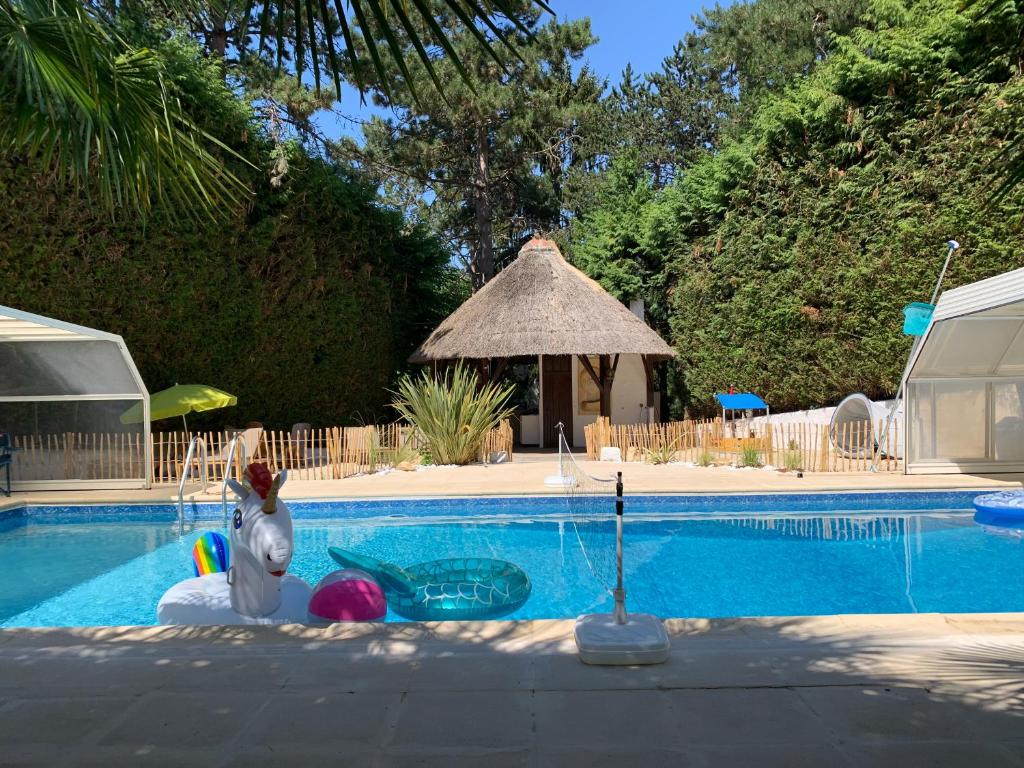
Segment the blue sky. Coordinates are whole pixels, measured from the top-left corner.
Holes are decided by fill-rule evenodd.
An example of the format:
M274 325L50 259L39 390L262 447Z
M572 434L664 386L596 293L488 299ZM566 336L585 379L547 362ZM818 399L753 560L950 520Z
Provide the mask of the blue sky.
M635 71L643 73L657 69L664 58L671 53L673 47L693 26L692 17L704 7L715 3L690 0L549 0L549 4L556 12L560 20L590 16L593 33L599 38L599 42L590 49L588 57L594 70L612 83L616 83L627 63L632 63Z
M693 27L692 17L704 6L714 4L695 0L548 0L560 20L589 16L599 42L590 48L586 58L595 72L613 84L617 83L627 63L632 63L635 71L641 73L658 69L663 58L670 54L674 45ZM357 119L373 114L372 108L360 107L357 93L352 89L345 89L339 112ZM320 121L322 128L330 135L346 134L357 137L361 134L358 123L352 123L330 116Z

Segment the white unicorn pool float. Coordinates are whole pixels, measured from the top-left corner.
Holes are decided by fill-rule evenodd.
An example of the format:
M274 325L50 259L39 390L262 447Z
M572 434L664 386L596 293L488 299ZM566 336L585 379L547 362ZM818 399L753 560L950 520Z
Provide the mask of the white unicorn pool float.
M234 513L230 529L230 565L226 572L210 573L181 581L170 588L161 598L156 608L159 624L197 625L298 623L306 621L312 590L306 582L287 572L293 553L293 530L291 513L278 493L288 477L285 470L273 478L264 464L250 464L245 473L247 485L231 480L226 481L240 500Z

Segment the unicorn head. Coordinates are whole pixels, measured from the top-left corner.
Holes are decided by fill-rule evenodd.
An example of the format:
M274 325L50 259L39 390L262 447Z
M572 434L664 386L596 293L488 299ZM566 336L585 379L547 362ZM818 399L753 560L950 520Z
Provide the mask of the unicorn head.
M239 613L250 617L265 616L277 610L281 601L281 580L291 561L293 550L293 531L291 515L287 506L279 497L279 492L288 477L284 470L273 478L266 465L253 463L245 470L246 485L229 478L227 484L240 498L231 523L232 564L228 576L232 608Z

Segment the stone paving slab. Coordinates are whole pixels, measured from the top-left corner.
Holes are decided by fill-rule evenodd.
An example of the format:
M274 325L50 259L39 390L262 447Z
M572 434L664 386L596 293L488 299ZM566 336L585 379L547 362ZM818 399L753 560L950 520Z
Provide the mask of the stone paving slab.
M596 476L610 476L621 470L627 494L787 493L802 492L951 490L1020 489L1024 474L964 475L905 475L897 473L806 473L798 479L795 474L768 470L738 470L722 467L713 468L691 467L678 464L658 465L636 462L618 464L581 460L582 469ZM556 453L543 457L531 456L529 461L484 466L440 467L418 472L395 472L353 477L337 480L306 480L290 477L287 487L287 499L339 499L465 496L552 495L559 491L544 485L544 478L559 471ZM16 493L9 499L0 497L0 508L23 504L171 503L177 500L177 486L161 485L145 490L45 491ZM188 494L189 500L220 502L221 484L211 484L204 493L193 483Z
M273 627L19 629L0 631L0 765L142 766L444 766L629 766L1024 766L1024 614L811 617L668 621L674 649L666 665L630 668L589 667L577 661L568 621Z

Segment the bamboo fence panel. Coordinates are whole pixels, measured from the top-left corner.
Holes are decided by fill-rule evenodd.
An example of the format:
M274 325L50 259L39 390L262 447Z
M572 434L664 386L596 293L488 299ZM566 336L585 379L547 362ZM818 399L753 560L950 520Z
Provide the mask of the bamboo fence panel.
M294 478L305 480L321 480L340 479L358 474L374 472L383 467L392 466L407 452L411 455L424 448L424 440L408 424L394 423L376 426L311 428L294 434L280 430L264 430L255 455L247 457L249 461L262 461L274 473L287 469ZM187 450L194 433L153 433L153 483L179 483ZM232 436L222 431L197 435L204 438L208 447L209 479L211 483L223 482L226 472L238 480L244 472L240 452L236 451L232 468L227 467L227 454ZM504 421L485 438L481 451L481 461L503 451L510 461L513 455L513 431L509 421ZM201 457L195 456L193 471L200 472Z
M137 477L145 464L142 435L128 433L85 433L65 432L41 434L12 435L12 444L17 450L11 469L12 481L19 482L69 479L92 480L123 479Z
M838 443L855 448L845 452L834 449L826 423L761 423L739 435L719 419L677 421L661 424L613 424L604 416L584 427L587 459L597 459L603 447L618 447L625 461L671 460L701 465L739 463L748 457L780 469L813 472L868 472L883 424L856 423L839 426ZM404 423L371 426L311 428L294 434L278 430L264 430L254 455L246 459L266 462L273 473L286 469L299 479L318 480L339 479L397 464L424 448L424 439ZM64 478L99 480L133 477L146 466L143 436L132 433L67 433L13 436L13 445L20 450L12 467L12 479L22 481ZM151 434L154 484L178 484L189 444L196 433L170 432ZM232 467L226 466L232 435L225 431L198 434L206 441L210 482L222 482L225 475L241 478L244 468L240 451L236 451ZM513 459L513 430L506 420L488 435L481 446L481 461L502 453ZM904 462L896 457L901 443L900 424L893 424L879 449L879 471L902 472ZM201 457L196 455L193 471L200 472Z
M508 420L504 420L486 436L481 449L481 461L488 462L495 456L504 454L503 461L512 461L513 454L514 433L511 424Z
M702 465L741 464L747 460L785 470L812 472L865 472L870 470L876 448L875 435L881 434L882 424L852 423L838 425L838 443L852 448L848 451L839 451L832 445L828 424L804 422L768 422L745 427L745 434L733 433L734 425L724 425L721 419L689 420L657 424L612 425L607 417L600 417L584 427L587 459L596 460L604 447L618 447L624 461L670 460ZM902 472L902 460L896 458L900 438L898 425L894 425L885 438L879 456L879 472Z

